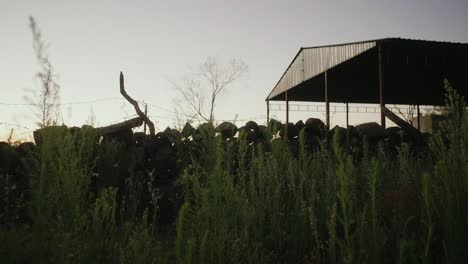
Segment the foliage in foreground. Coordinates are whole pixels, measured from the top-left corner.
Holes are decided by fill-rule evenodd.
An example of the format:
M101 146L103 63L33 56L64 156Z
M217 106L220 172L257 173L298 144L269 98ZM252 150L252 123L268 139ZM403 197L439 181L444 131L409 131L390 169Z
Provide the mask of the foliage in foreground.
M468 128L468 117L463 99L446 83L449 118L438 133L432 136L428 150L417 153L412 146L404 144L400 146L396 155L392 155L383 145L376 148L370 148L364 144L364 154L349 148L345 145L336 144L340 135L335 134L334 144L330 151L325 150L313 153L308 151L301 134L298 153L292 153L286 141L273 141L271 146L260 146L256 148L244 143L234 150L227 144L215 140L212 134L205 137L203 156L187 169L179 181L184 190L185 203L180 210L177 225L176 255L179 263L442 263L466 263L468 256L465 247L468 240L468 176L467 172ZM268 153L262 148L271 148Z
M401 145L395 155L383 145L377 147L364 144L360 150L350 148L348 144L337 144L341 135L335 134L334 144L324 145L320 151L308 149L302 134L296 151L289 146L295 143L282 140L272 140L264 144L252 145L241 139L239 144L219 141L212 129L205 130L198 149L192 156L193 161L179 178L184 201L179 211L173 233L164 235L150 231L146 213L138 214L132 204L137 204L138 193L126 193L126 203L122 206L119 190L111 186L95 189L96 156L109 159L108 164L113 164L114 145L97 147L94 132L85 130L77 136L59 128L52 128L43 136L43 142L34 156L29 158L30 172L29 222L8 221L0 228L0 258L3 263L57 262L62 263L154 263L169 262L188 263L465 263L468 257L464 247L468 239L468 179L467 175L468 117L464 100L446 83L449 117L441 131L431 137L428 150L422 152L407 144Z
M28 206L30 222L13 224L0 230L0 239L2 243L0 254L3 263L92 263L113 262L133 263L137 262L144 263L149 259L156 259L159 250L147 231L146 217L140 217L134 216L119 223L117 219L122 219L117 197L118 190L114 187L109 186L96 191L95 184L95 163L96 151L103 151L106 157L112 156L114 145L96 149L97 140L93 130L85 128L79 135L72 135L67 129L60 127L51 127L43 134L42 142L34 156L29 158L31 179L30 184L30 200Z

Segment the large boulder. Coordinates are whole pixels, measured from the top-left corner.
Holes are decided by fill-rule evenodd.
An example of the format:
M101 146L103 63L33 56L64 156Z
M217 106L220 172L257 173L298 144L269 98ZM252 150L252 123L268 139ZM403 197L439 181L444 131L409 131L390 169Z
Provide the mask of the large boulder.
M124 128L126 129L121 129L112 133L107 134L103 136L103 142L107 143L108 142L117 142L123 147L128 147L130 148L136 145L136 143L133 132L131 128Z
M74 126L73 127L69 127L68 129L70 133L74 139L78 138L80 134L80 127Z
M172 173L176 167L177 157L176 149L173 145L170 138L167 134L163 132L158 132L155 136L147 138L145 146L145 154L147 158L148 164L150 166L150 170L153 169L159 173L163 175L169 175L173 176Z
M395 136L400 136L400 135L402 131L400 127L396 127L397 126L393 127L389 127L385 129L385 132L386 136L390 137Z
M413 142L417 142L405 131L399 127L390 127L386 129L385 130L385 140L387 144L388 147L393 151L397 152L397 147L402 146L400 145L404 142L408 143Z
M214 137L215 135L215 129L212 123L209 122L199 125L198 128L194 131L193 135L194 139L201 139L204 137Z
M180 141L182 138L182 134L176 129L172 129L168 127L164 130L164 132L168 137L171 142L175 144L176 143L180 142Z
M289 139L297 138L299 135L299 131L296 126L292 123L287 123L289 124L284 124L281 128L279 135L283 138L287 137Z
M181 132L182 137L187 138L189 138L191 135L192 137L195 131L195 128L188 122L186 122Z
M21 157L26 157L35 151L36 147L33 142L24 142L22 143L16 147L16 150L17 154Z
M275 119L270 119L268 123L268 127L273 135L276 135L279 130L281 129L282 125L283 124L279 121Z
M322 120L321 120L317 118L308 118L305 123L305 127L307 127L309 132L315 134L315 135L320 136L324 135L325 131L325 125Z
M367 138L369 141L369 143L377 143L375 142L382 139L386 136L386 132L384 128L377 123L375 122L371 122L369 123L364 123L356 126L356 130L358 131L361 136Z
M134 137L136 145L136 146L140 146L144 145L144 143L146 136L143 132L136 132L134 133Z
M239 133L238 137L241 139L245 139L248 143L251 143L256 141L257 136L254 130L244 126L240 128L239 129Z
M258 131L258 124L254 121L248 121L245 125L245 127L252 130L256 132Z
M34 162L36 147L33 142L24 142L15 147L15 151L17 158L17 163L14 167L19 168L20 171L25 172L22 174L26 174L25 170L30 168L28 167Z
M263 125L259 125L258 128L256 135L257 133L257 139L265 140L269 137L268 134L268 129L267 127Z
M358 147L362 145L362 139L358 131L355 126L350 125L347 130L349 143L352 147Z
M65 126L48 126L50 127L45 127L34 131L33 134L34 140L36 145L39 146L43 143L44 137L45 134L50 133L55 133L54 135L58 136L61 135L65 135L68 128Z
M145 168L146 159L145 155L145 151L144 147L140 145L135 148L135 168L138 170L144 170Z
M2 171L9 171L11 168L12 170L11 165L14 158L15 158L14 151L13 147L11 146L6 142L0 142L0 173L2 173Z
M301 120L299 120L299 121L295 123L295 126L298 131L301 131L303 129L305 125L303 121Z
M327 132L327 140L329 143L343 145L346 143L347 131L347 129L339 126L336 126Z
M229 139L234 137L238 130L237 126L234 124L230 122L224 122L222 123L216 127L215 131L221 134L224 140L225 139Z

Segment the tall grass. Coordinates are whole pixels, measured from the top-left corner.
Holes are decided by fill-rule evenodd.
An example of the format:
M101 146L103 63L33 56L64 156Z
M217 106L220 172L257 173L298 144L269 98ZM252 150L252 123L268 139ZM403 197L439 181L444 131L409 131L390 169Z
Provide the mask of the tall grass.
M468 260L464 249L467 239L467 174L466 159L468 123L465 104L450 86L446 84L448 105L450 114L444 129L432 137L430 147L432 159L418 153L410 144L402 143L395 157L385 146L362 146L364 155L360 156L347 142L343 144L339 134L335 134L331 151L325 150L312 152L306 146L303 132L298 140L284 141L272 140L266 145L250 146L241 137L238 149L233 152L211 134L204 138L205 144L211 148L202 159L194 159L193 166L185 171L180 183L184 190L185 202L177 220L177 259L182 263L373 263L439 263L462 263ZM299 153L292 153L289 145L299 144ZM237 170L232 170L233 163L239 163ZM205 168L206 160L212 162Z
M435 163L433 179L432 178L433 186L430 196L434 196L434 200L438 201L439 206L434 208L434 212L439 220L440 227L442 230L442 245L447 262L452 263L464 263L468 258L468 253L466 249L466 243L468 240L468 168L467 164L468 138L468 117L464 99L457 94L450 84L446 80L445 85L447 95L445 100L449 110L449 117L443 124L439 132L432 140L430 145Z
M148 209L139 202L144 177L130 174L131 179L122 180L115 163L122 158L119 144L98 144L93 130L84 128L78 133L72 134L64 128L53 127L43 130L43 142L38 148L30 164L30 222L17 223L7 217L1 221L9 223L0 228L0 256L3 263L104 263L399 263L466 263L468 259L465 245L468 240L468 181L467 177L468 117L464 100L446 83L449 116L441 130L430 137L429 148L422 152L420 146L402 143L396 153L383 142L377 146L371 146L366 141L360 146L350 144L350 135L335 133L332 142L322 142L320 147L311 148L305 130L296 138L279 140L273 136L274 129L270 128L267 142L252 145L244 137L223 141L210 125L199 129L192 142L182 145L185 168L177 183L181 190L183 202L171 231L165 234L154 232L157 221L148 222ZM1 192L7 194L2 201L9 201L10 192ZM119 189L122 182L126 182L125 189Z
M29 169L31 177L30 186L31 200L28 206L29 210L30 223L18 224L13 228L1 229L0 236L4 243L0 250L2 263L100 263L104 262L145 263L149 259L155 259L158 251L147 231L145 219L131 218L120 224L116 222L118 213L117 198L117 188L110 186L106 187L97 192L93 187L92 178L95 170L97 145L96 135L93 129L83 127L79 133L72 134L63 127L47 127L42 132L42 143L38 147Z

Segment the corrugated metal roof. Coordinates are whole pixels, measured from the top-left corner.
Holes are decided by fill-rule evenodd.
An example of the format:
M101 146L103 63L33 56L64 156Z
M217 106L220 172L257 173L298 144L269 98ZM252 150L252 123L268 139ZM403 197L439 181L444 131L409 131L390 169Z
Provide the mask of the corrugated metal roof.
M306 48L301 48L300 50L288 68L267 98L267 100L309 79L314 77L339 64L368 50L376 46L376 41L370 41L366 42L362 42L340 45L335 45Z
M336 66L373 48L377 46L379 42L394 41L411 41L430 44L462 44L460 43L442 42L434 41L416 40L396 38L386 38L384 39L380 39L357 42L313 47L301 48L278 82L268 96L266 100L269 100L302 83L323 73L327 70Z

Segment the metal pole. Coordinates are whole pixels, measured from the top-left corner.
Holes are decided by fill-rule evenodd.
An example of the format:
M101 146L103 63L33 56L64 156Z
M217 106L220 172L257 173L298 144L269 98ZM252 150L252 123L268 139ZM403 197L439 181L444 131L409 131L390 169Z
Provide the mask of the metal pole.
M289 105L288 94L288 90L285 91L286 108L286 124L290 123L289 122Z
M385 114L384 113L381 108L385 106L384 99L384 84L383 61L383 57L382 44L379 44L378 48L378 52L379 74L379 87L380 97L381 117L381 124L384 129L386 126Z
M349 125L349 106L347 101L346 103L346 126L348 129Z
M146 136L146 128L147 126L146 122L144 122L144 133ZM145 116L147 116L147 104L145 104Z
M328 83L327 72L326 70L324 74L325 84L325 93L326 115L326 126L328 130L330 127L330 111L329 107L328 92Z
M269 116L270 110L269 100L266 101L267 107L267 124L268 124L270 120Z
M421 131L421 127L420 112L420 108L418 103L417 108L417 116L418 130Z

